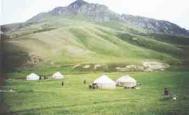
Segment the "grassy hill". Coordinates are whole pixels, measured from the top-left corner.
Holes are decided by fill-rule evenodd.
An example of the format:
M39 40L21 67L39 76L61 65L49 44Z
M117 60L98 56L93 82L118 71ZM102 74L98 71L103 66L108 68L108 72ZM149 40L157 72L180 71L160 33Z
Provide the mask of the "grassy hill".
M73 16L71 20L70 17L63 17L65 18L59 17L52 17L45 21L40 23L29 24L13 32L7 33L10 37L9 39L5 39L4 49L7 59L6 63L10 63L4 65L11 67L14 65L18 68L18 66L22 67L29 66L38 66L43 67L43 65L48 66L54 67L62 65L71 64L96 63L107 64L116 63L135 64L139 64L146 60L155 60L165 62L171 64L177 64L182 63L181 56L185 53L184 48L188 45L189 39L185 37L179 37L158 35L142 34L142 30L132 27L124 23L118 22L116 26L115 22L109 22L97 23L86 20ZM13 64L11 66L8 64Z

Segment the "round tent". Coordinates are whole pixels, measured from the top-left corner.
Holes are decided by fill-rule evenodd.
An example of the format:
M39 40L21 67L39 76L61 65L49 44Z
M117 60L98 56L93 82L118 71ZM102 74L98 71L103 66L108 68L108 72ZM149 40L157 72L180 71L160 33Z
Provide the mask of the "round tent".
M57 72L53 74L52 77L52 78L57 79L63 79L65 77L59 72Z
M26 80L39 80L40 78L40 76L36 75L38 74L32 73L28 75L27 74Z
M98 88L103 89L115 89L116 87L116 83L112 80L106 75L103 75L101 76L94 81L95 82L92 82L96 84Z
M117 86L121 86L131 88L136 86L137 85L137 81L133 78L128 75L120 77L117 81L116 79L116 82Z

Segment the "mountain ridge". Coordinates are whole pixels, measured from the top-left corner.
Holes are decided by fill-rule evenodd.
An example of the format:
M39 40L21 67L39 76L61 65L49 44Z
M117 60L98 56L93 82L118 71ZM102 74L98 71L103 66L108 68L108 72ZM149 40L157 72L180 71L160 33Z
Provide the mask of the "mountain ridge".
M56 15L54 16L62 15L66 16L73 15L81 15L88 18L92 19L92 21L99 22L119 21L124 21L122 22L130 24L139 28L145 29L147 32L152 33L166 34L175 35L185 35L189 36L189 31L175 24L168 21L154 19L145 17L129 15L125 14L118 14L110 10L107 6L99 4L89 3L82 0L76 0L76 1L65 7L57 7L50 11L45 14L48 15ZM38 22L44 14L40 14L37 16L35 16L26 22Z
M145 32L150 33L162 34L173 35L189 36L189 30L188 30L177 25L168 21L163 20L159 20L151 18L144 17L140 16L136 16L124 14L118 14L110 10L107 6L99 4L93 3L89 3L83 0L76 0L76 1L67 6L63 7L57 7L48 12L46 12L40 13L26 21L25 23L19 24L20 26L17 25L14 29L14 27L10 27L13 28L12 30L16 30L17 29L21 28L22 26L34 23L39 23L49 19L49 17L56 16L63 16L60 18L63 18L67 16L83 16L83 18L85 18L91 21L99 23L106 22L115 21L122 22L140 29L143 29ZM11 26L11 24L7 25L1 26L4 28Z

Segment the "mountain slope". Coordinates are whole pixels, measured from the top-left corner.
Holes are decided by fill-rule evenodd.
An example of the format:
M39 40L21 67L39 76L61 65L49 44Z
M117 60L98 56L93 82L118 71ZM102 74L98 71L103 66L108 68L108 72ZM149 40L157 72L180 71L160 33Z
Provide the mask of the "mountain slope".
M140 64L144 61L149 60L154 60L174 64L182 63L187 57L181 56L186 53L185 49L189 44L189 38L187 37L164 35L175 31L176 33L177 29L164 31L156 30L156 28L166 28L167 24L160 27L154 24L155 29L150 28L151 32L146 31L150 29L146 26L142 27L138 27L142 25L133 24L139 20L136 20L131 18L127 19L109 10L106 6L87 3L81 0L79 0L66 7L59 7L47 13L40 14L34 17L25 23L19 24L21 26L13 25L3 26L4 33L10 38L4 40L3 50L6 58L5 57L4 65L8 70L20 67L31 67L35 66L46 67L59 67L63 65L71 64L73 65L91 63L96 64L100 63L105 64L119 63L124 64ZM151 21L144 21L148 26L155 23L156 19ZM179 33L186 35L183 30L174 34L180 35ZM155 34L148 34L154 31L159 31ZM175 25L168 22L164 22L171 26ZM142 18L140 22L141 24L145 19ZM157 23L161 25L161 22Z

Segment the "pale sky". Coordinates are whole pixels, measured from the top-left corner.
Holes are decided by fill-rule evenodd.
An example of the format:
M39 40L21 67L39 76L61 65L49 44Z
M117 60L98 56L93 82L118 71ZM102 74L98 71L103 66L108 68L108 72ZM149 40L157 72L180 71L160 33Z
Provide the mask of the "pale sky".
M113 11L122 14L122 13L134 15L143 16L162 20L166 20L177 24L182 27L189 29L189 0L86 0L87 2L98 3L103 4L107 6ZM19 22L23 22L27 20L41 12L47 12L58 6L67 6L67 5L76 0L0 0L0 7L1 5L0 14L0 24L5 24Z

